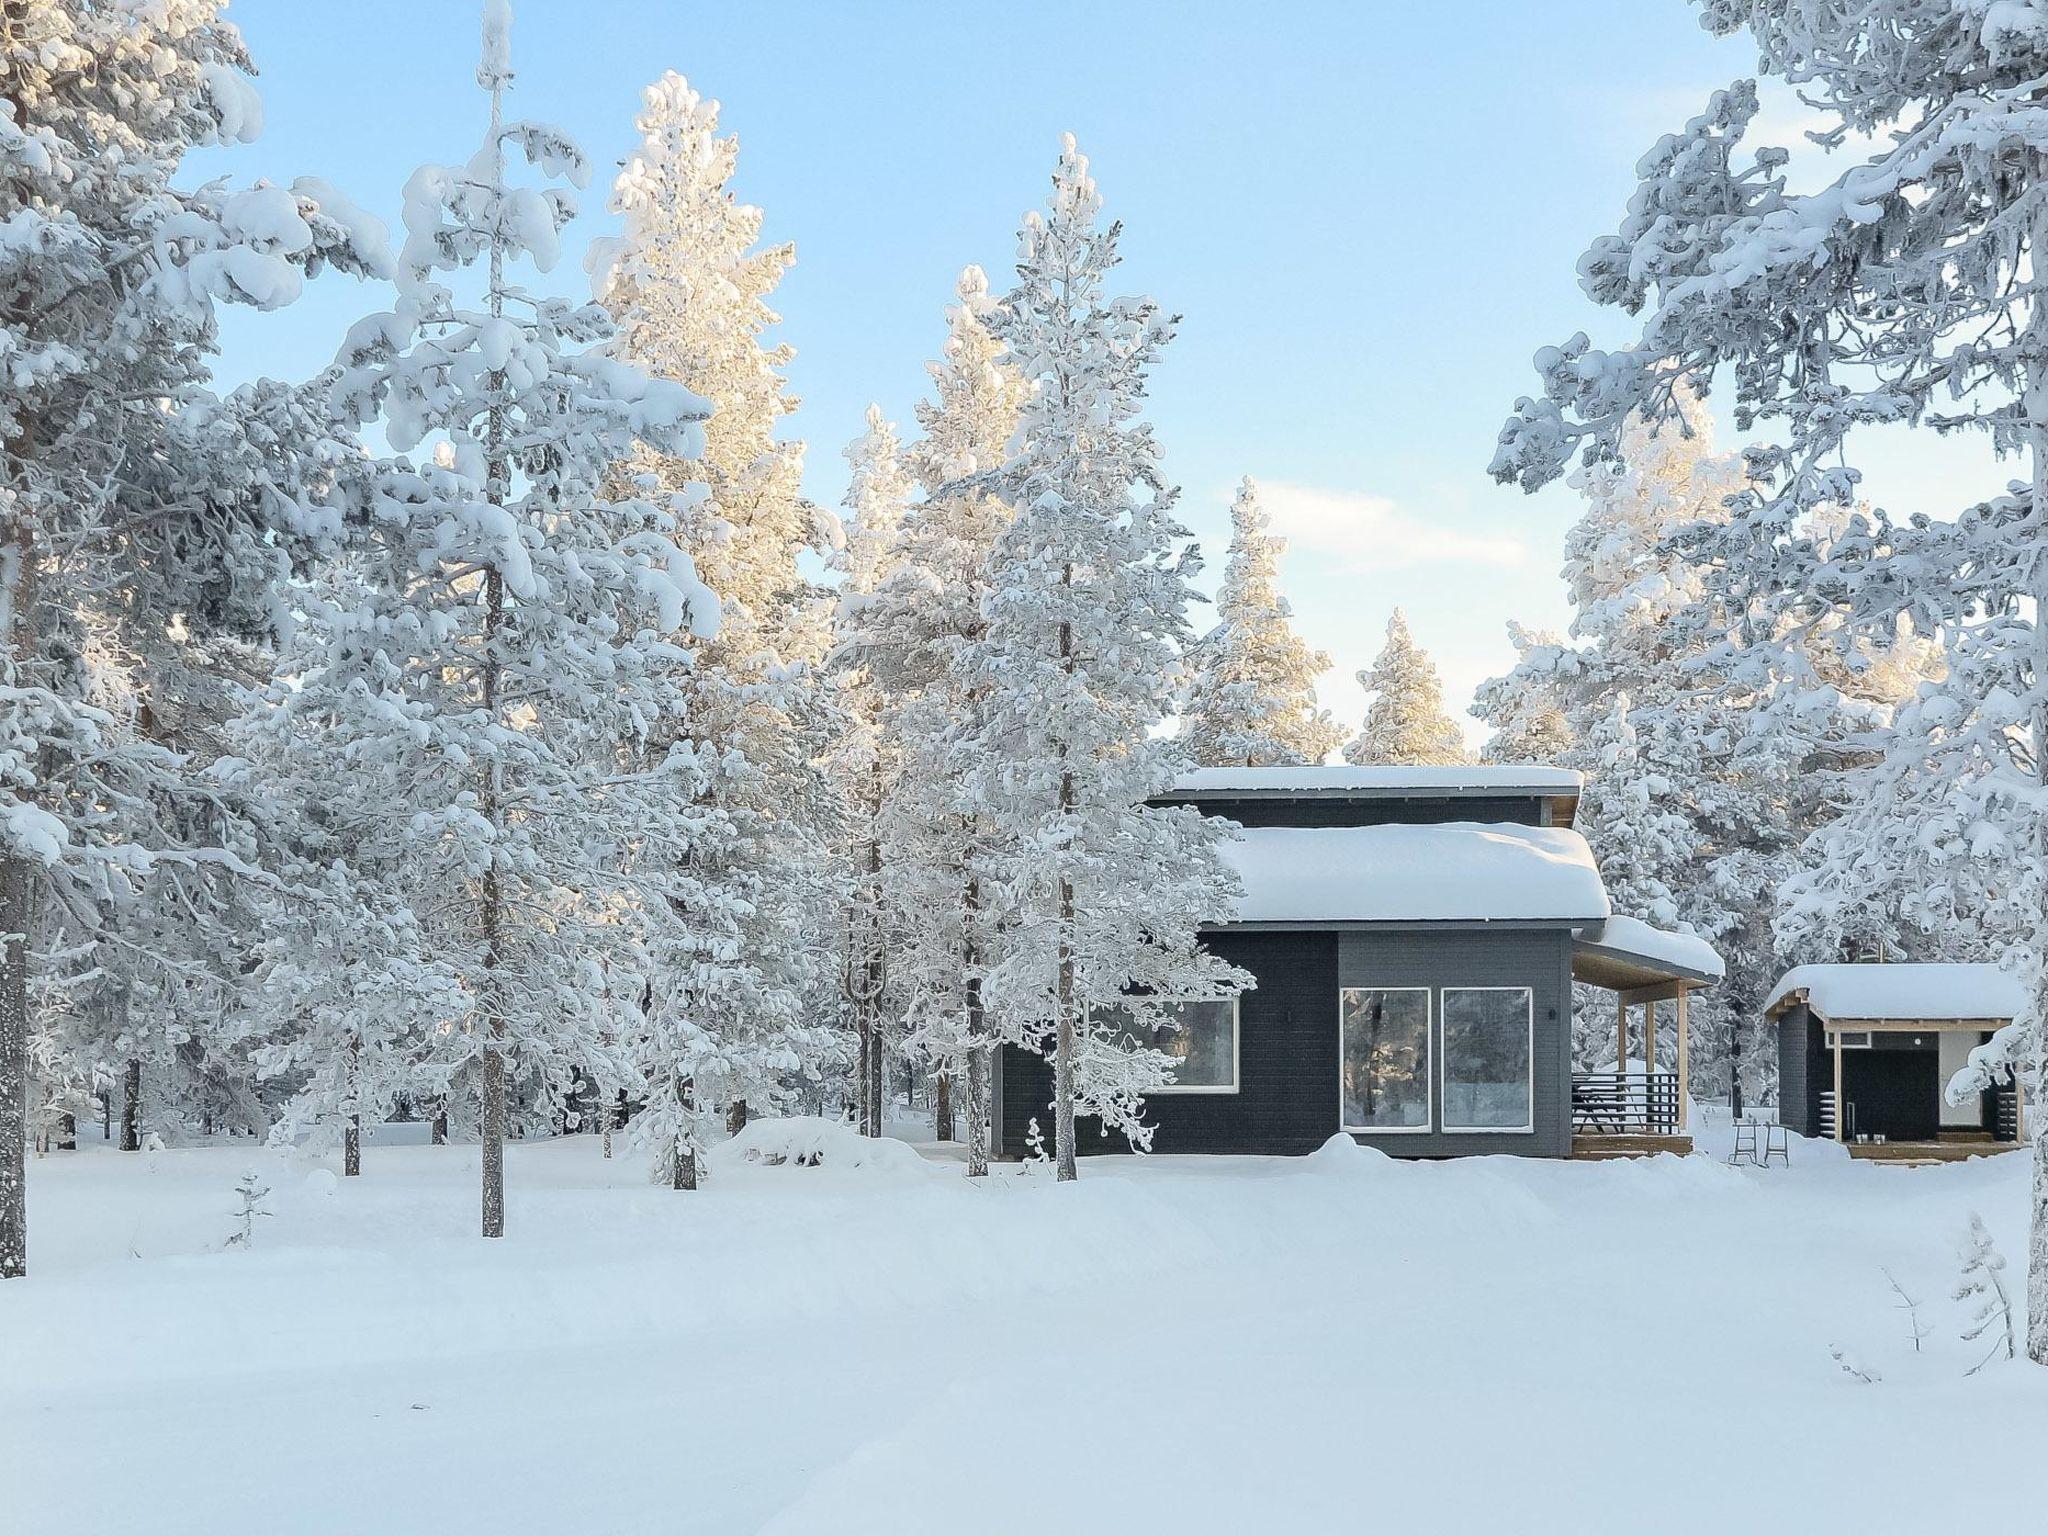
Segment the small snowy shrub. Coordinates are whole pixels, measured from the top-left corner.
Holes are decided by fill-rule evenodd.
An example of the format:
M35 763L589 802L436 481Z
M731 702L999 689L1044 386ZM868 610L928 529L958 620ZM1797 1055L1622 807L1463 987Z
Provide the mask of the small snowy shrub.
M226 1239L225 1248L247 1248L253 1246L253 1234L256 1220L274 1214L262 1208L271 1191L254 1169L245 1171L235 1191L240 1200L240 1207L236 1214L237 1227Z
M1961 1336L1967 1342L1977 1341L1989 1332L1994 1340L1989 1352L1965 1374L1974 1375L1999 1355L2001 1348L2007 1360L2017 1356L2012 1301L2004 1280L2005 1258L1997 1250L1979 1214L1972 1211L1968 1227L1958 1242L1963 1274L1954 1294L1955 1300L1975 1303L1971 1322Z

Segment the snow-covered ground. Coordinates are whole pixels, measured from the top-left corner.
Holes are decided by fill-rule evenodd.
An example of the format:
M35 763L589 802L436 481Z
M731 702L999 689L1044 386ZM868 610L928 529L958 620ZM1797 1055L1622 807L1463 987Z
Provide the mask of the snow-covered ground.
M2021 1285L2027 1158L2016 1155L1921 1171L1851 1164L1833 1148L1800 1143L1790 1170L1733 1170L1706 1156L1639 1163L1396 1163L1347 1147L1306 1159L1090 1160L1073 1188L1011 1167L971 1185L948 1152L886 1155L856 1169L720 1161L696 1196L655 1188L586 1137L510 1148L510 1236L477 1240L474 1148L373 1144L360 1181L241 1145L121 1155L92 1142L32 1167L33 1276L0 1289L0 1529L224 1536L625 1530L670 1533L1001 1533L1055 1530L1717 1533L1768 1530L2023 1528L2021 1485L2048 1435L2048 1370L2003 1362L1965 1379L1982 1350L1960 1342L1953 1240L1981 1211ZM249 1250L223 1250L248 1167L275 1188ZM1923 1302L1924 1352L1917 1356L1885 1270ZM1860 1385L1829 1358L1834 1344L1884 1379Z

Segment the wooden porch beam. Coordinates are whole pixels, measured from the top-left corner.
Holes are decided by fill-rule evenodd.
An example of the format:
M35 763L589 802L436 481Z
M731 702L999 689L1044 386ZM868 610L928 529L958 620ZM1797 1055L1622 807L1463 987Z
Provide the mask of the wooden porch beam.
M1623 1006L1673 999L1692 989L1697 984L1684 980L1672 980L1642 987L1627 989L1616 993Z
M1841 1030L1835 1030L1835 1141L1847 1141L1849 1137L1849 1107L1841 1101Z
M1676 997L1676 1020L1677 1128L1680 1133L1686 1133L1688 1120L1687 1106L1689 1087L1688 993L1682 989Z

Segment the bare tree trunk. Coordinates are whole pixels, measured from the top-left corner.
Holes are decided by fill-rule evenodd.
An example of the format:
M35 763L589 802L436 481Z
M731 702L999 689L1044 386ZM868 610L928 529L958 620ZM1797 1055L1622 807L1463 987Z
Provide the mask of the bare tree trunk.
M990 1075L978 938L980 905L978 881L971 877L965 882L963 968L965 974L967 1058L967 1171L969 1178L987 1175L990 1155Z
M952 1078L950 1072L941 1069L936 1075L934 1106L934 1123L935 1139L941 1142L951 1142L955 1140L954 1114L952 1100Z
M2033 617L2031 669L2036 701L2030 728L2036 778L2048 786L2048 701L2041 693L2048 684L2048 575L2039 551L2048 541L2048 299L2033 298L2025 333L2033 345L2028 377L2020 402L2028 417L2031 466L2031 521L2036 550L2032 588L2036 609ZM2034 1363L2048 1366L2048 1114L2037 1107L2029 1237L2027 1354ZM2039 1096L2048 1096L2048 1017L2039 1006L2048 999L2037 997L2033 1059ZM2036 212L2029 231L2029 260L2038 281L2042 264L2048 260L2048 213ZM2048 178L2048 162L2036 155L2035 176ZM2036 847L2035 858L2048 857L2048 848ZM2022 1064L2014 1062L2015 1082Z
M1074 1010L1074 961L1067 935L1073 918L1073 896L1070 882L1062 876L1059 885L1062 936L1059 949L1054 1074L1055 1102L1056 1181L1074 1181L1078 1176L1076 1162L1073 1066L1075 1050Z
M685 1140L679 1140L673 1157L672 1188L678 1191L695 1191L698 1187L698 1170L694 1147Z
M449 1124L446 1106L444 1102L437 1105L430 1124L431 1145L445 1145L448 1139Z
M28 1046L27 947L32 901L31 873L26 858L0 855L0 1279L23 1277L27 1271L26 1175Z
M140 1103L142 1087L142 1068L139 1059L130 1059L126 1064L124 1072L120 1150L130 1152L138 1151L140 1147Z
M103 1090L98 1094L103 1132L103 1141L112 1142L112 1090Z
M481 1217L482 1235L487 1238L502 1238L505 1228L503 1153L506 1106L504 1060L499 1050L493 1046L485 1049L481 1059L482 1100L480 1122L482 1150L482 1188Z
M728 1134L735 1136L745 1129L749 1118L749 1110L745 1099L735 1099L729 1107L726 1123Z
M78 1129L76 1114L70 1111L64 1111L58 1117L58 1126L56 1144L59 1150L76 1150Z
M608 1096L601 1099L599 1109L599 1128L602 1158L609 1160L613 1155L613 1134L615 1126L616 1105L612 1097Z
M343 1148L344 1177L355 1177L361 1174L361 1134L359 1117L353 1117L344 1129Z
M1071 881L1063 868L1058 881L1059 935L1054 1076L1055 1096L1056 1181L1063 1182L1076 1180L1073 1071L1075 1050L1073 925L1076 909ZM1059 810L1063 822L1070 820L1074 806L1074 782L1071 767L1063 769L1060 786ZM1063 621L1059 627L1059 650L1063 669L1070 678L1075 672L1071 624ZM1072 565L1063 570L1063 584L1072 586Z

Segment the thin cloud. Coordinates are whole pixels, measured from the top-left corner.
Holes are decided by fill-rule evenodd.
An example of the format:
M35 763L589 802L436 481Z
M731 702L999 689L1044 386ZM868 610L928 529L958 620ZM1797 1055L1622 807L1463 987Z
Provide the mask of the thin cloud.
M1519 540L1470 532L1407 513L1389 498L1369 493L1328 489L1262 480L1259 496L1276 532L1286 537L1295 555L1311 552L1326 557L1346 571L1391 570L1435 563L1479 563L1503 566L1522 564L1529 552Z

